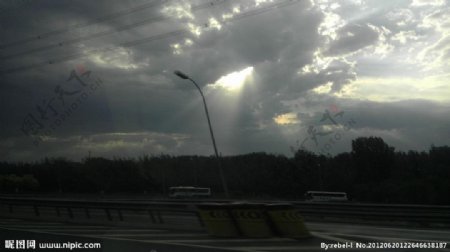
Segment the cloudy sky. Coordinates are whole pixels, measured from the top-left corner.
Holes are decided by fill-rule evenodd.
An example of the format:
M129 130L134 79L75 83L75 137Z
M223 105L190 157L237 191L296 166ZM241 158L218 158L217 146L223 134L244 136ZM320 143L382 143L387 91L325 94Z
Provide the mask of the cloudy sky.
M31 161L49 157L66 157L77 161L87 156L122 157L165 154L178 155L212 155L213 150L200 94L193 84L174 75L173 70L181 70L198 83L206 97L219 151L223 156L263 151L291 156L293 149L303 148L319 153L334 155L351 149L351 140L363 136L379 136L398 150L428 150L431 145L450 145L450 2L445 0L359 0L337 1L315 0L245 1L213 0L209 1L139 0L54 1L2 0L0 6L0 161Z

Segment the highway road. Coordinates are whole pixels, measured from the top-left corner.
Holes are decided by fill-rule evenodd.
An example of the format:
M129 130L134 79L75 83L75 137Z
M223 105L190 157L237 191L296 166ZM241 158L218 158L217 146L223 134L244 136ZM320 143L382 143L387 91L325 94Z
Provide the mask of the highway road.
M70 224L58 222L47 222L16 219L0 219L0 234L1 240L0 251L4 251L5 242L13 240L36 240L36 249L31 251L37 251L40 243L88 243L100 243L101 249L76 249L72 251L143 251L148 252L235 251L245 251L249 252L264 251L325 251L325 245L334 246L347 244L352 245L351 249L340 249L328 247L327 251L367 251L367 249L356 248L357 245L362 246L396 246L413 246L422 244L429 245L445 244L447 248L443 249L436 248L432 249L409 248L397 249L376 249L376 251L450 251L450 229L401 228L367 225L354 225L338 223L318 223L308 222L307 226L313 234L312 238L300 240L285 238L255 239L237 238L230 239L212 237L202 231L170 230L160 228L124 227L90 224ZM45 249L45 251L71 251L68 249L61 250L53 249ZM18 251L10 249L9 251Z

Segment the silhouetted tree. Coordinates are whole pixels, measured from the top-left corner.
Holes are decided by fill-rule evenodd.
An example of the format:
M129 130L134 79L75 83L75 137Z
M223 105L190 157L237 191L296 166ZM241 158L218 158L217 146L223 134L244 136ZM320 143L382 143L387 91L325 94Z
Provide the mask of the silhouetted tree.
M351 198L361 201L397 203L450 204L450 146L432 146L428 152L422 151L396 152L379 137L361 137L352 141L352 152L342 153L334 157L315 154L306 150L297 150L293 158L261 152L220 158L230 190L235 197L251 198L256 197L269 197L299 199L307 190L346 191ZM16 163L0 162L0 192L6 193L35 192L88 193L117 193L121 192L166 195L168 186L188 185L211 187L214 195L221 195L222 187L215 156L180 156L160 155L158 156L144 156L136 160L123 158L111 160L99 157L90 157L80 162L75 162L62 158L51 159L47 158L35 163Z

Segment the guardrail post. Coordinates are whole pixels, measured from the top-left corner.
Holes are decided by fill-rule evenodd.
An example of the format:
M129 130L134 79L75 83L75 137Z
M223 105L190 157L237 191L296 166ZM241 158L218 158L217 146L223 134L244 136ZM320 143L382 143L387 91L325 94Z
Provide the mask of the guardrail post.
M109 221L112 221L113 219L110 212L108 208L104 208L104 210L106 214Z
M197 211L195 213L197 217L200 224L200 226L204 227L205 225L205 223L204 223L202 218L201 217L200 213Z
M39 210L37 205L33 205L34 211L36 216L40 216Z
M67 208L69 215L70 219L73 219L74 217L72 210L70 207L67 207Z
M163 222L163 220L161 214L159 210L157 210L156 213L159 223L162 224Z
M124 220L122 213L120 209L117 209L119 217L119 220L122 221Z
M90 219L90 213L88 208L85 208L85 214L87 219Z
M154 215L152 211L153 210L148 210L149 215L152 220L153 223L156 223L156 220Z

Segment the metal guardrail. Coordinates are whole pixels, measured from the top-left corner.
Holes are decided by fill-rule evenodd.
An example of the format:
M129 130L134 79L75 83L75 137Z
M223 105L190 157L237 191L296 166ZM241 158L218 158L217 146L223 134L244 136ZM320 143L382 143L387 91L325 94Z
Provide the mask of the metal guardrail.
M424 226L450 226L450 206L426 205L411 205L389 204L374 204L352 203L337 203L315 202L295 202L294 205L301 210L306 219L310 218L319 219L338 219L347 220L351 219L356 221L360 220L365 221L377 221L400 222L404 222L410 224L416 224Z
M182 218L191 220L191 224L200 228L204 226L197 210L196 204L204 201L177 202L172 201L146 202L135 202L104 200L42 199L34 198L0 197L0 215L15 216L24 215L24 211L20 212L19 209L28 208L28 217L43 218L53 215L60 218L65 217L67 221L92 220L100 217L110 222L143 222L142 224L164 225L168 224L181 226L187 224L176 220ZM372 221L379 222L403 222L407 224L416 224L424 226L450 226L450 206L375 204L344 203L308 202L292 201L285 203L290 203L300 210L306 221L313 220L356 222ZM259 201L259 203L280 203L271 201Z
M81 221L84 222L91 220L100 219L118 224L121 222L141 222L141 224L156 225L176 224L176 222L171 223L166 220L176 218L182 216L195 220L197 226L202 227L203 225L197 210L193 204L189 204L172 202L154 202L156 203L101 201L88 200L46 199L31 199L8 197L0 197L0 215L11 217L13 216L25 218L41 218L45 219L50 217L62 219L73 222Z

